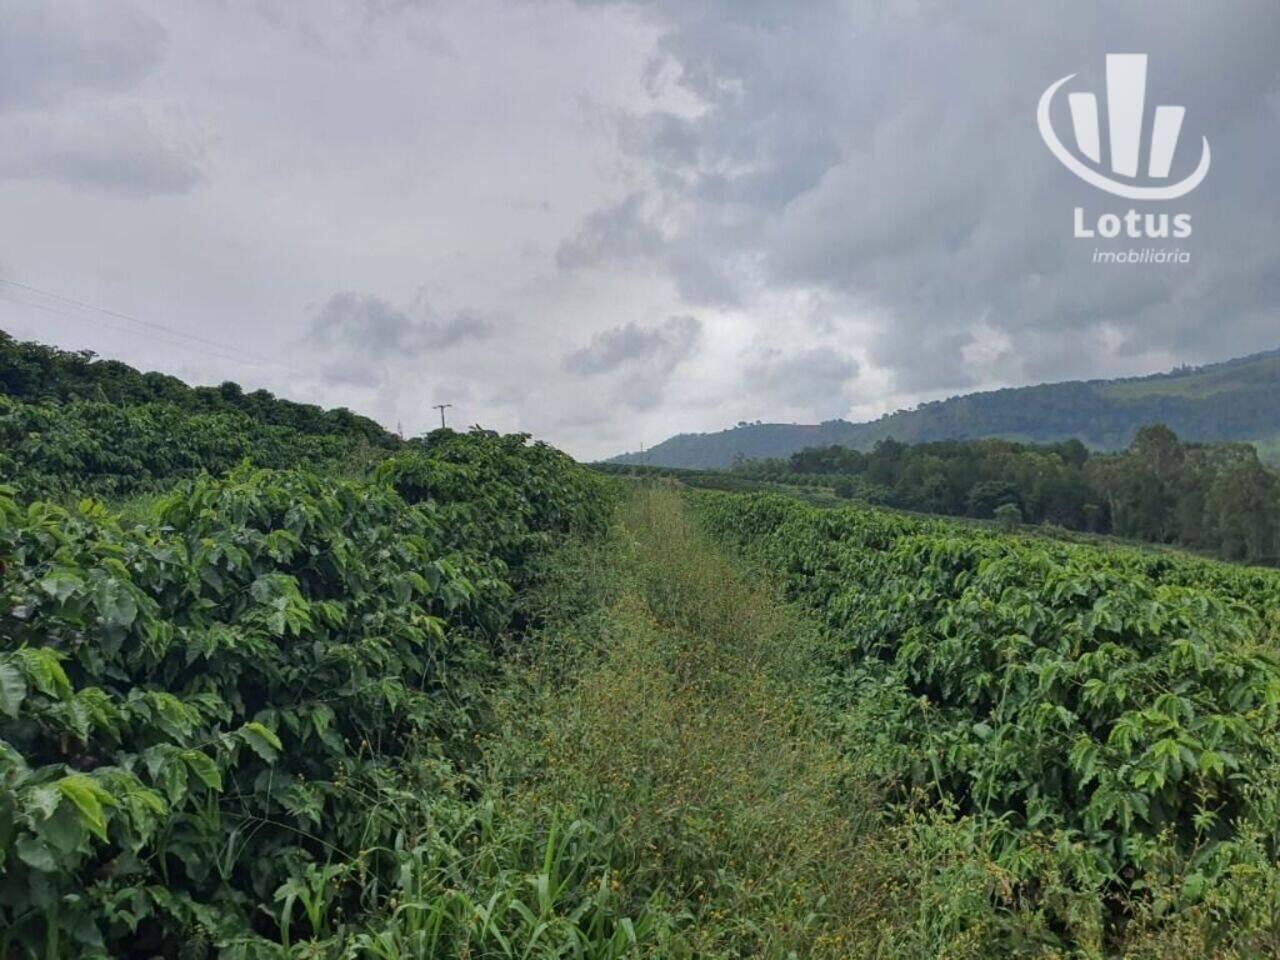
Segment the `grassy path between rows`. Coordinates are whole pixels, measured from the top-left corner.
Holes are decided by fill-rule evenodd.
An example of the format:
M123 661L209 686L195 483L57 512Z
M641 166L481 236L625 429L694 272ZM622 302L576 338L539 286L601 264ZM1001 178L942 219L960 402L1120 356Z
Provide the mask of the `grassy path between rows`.
M693 521L694 506L671 488L643 485L625 496L610 534L600 542L571 544L541 560L522 599L525 630L503 657L504 672L483 699L487 716L457 791L442 797L432 836L417 843L425 853L386 929L365 939L357 960L424 960L435 957L606 960L807 960L986 960L994 957L1079 958L1246 957L1263 954L1207 946L1194 918L1164 926L1156 913L1134 913L1122 940L1104 944L1099 935L1067 947L1031 889L1028 897L993 857L981 824L930 798L904 800L864 724L874 701L836 709L822 705L838 658L816 626L783 601L768 575L731 558Z
M893 912L884 901L893 891L868 868L873 802L854 788L846 763L812 705L818 638L775 599L768 584L754 582L696 529L677 493L651 488L636 491L622 507L614 535L606 544L560 557L533 601L548 627L513 673L518 679L500 705L499 734L485 748L495 781L520 784L509 803L580 830L590 823L611 864L599 880L638 920L640 932L627 954L669 957L872 957L878 921Z

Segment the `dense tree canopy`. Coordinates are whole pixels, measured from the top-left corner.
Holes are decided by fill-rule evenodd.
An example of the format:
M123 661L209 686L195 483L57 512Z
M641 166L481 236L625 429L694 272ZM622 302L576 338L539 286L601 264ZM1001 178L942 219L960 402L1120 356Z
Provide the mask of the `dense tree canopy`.
M806 449L785 460L749 461L735 468L741 474L759 479L824 478L842 496L912 510L985 519L1012 517L1011 505L1026 523L1041 523L1211 551L1233 560L1274 561L1280 554L1280 476L1260 462L1255 447L1244 443L1186 443L1165 425L1157 424L1139 428L1128 450L1109 454L1091 453L1078 439L1052 444L1025 444L995 439L905 444L888 437L866 453L837 445Z

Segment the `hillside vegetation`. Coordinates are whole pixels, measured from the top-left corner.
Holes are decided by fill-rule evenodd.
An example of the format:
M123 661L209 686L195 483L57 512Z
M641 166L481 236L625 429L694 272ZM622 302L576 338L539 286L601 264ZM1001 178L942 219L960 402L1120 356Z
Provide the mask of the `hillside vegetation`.
M237 384L228 381L217 387L191 387L176 378L156 372L143 373L121 362L99 358L89 351L68 351L32 342L21 342L0 330L0 395L31 404L64 404L70 401L94 401L124 408L160 403L188 414L244 414L263 425L287 427L305 435L342 437L384 447L395 447L396 438L373 421L342 408L328 410L279 398L264 389L247 393Z
M905 443L997 437L1017 441L1048 443L1076 439L1099 451L1127 448L1139 427L1161 422L1185 439L1199 442L1234 441L1253 443L1270 463L1280 462L1280 351L1272 351L1226 362L1138 378L1064 382L970 394L924 404L864 424L835 420L820 424L740 423L736 428L712 433L677 435L642 453L629 453L613 458L613 462L697 469L725 469L742 459L786 458L805 448L838 445L866 451L888 437Z
M20 496L70 500L85 494L114 498L162 492L180 479L225 472L243 461L274 469L302 464L359 470L401 446L401 441L370 420L343 409L330 410L280 399L264 390L246 393L235 383L193 388L163 374L140 372L120 362L15 340L0 330L0 478L16 484Z

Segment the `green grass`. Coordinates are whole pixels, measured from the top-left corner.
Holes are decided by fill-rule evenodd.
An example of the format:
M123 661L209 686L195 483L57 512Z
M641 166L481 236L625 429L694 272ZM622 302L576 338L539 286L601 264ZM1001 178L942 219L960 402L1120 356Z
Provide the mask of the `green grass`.
M498 821L536 832L550 823L586 824L619 910L644 932L628 955L667 958L983 958L1009 955L1011 941L1026 945L1017 955L1055 957L1041 917L1010 915L1010 875L998 866L979 825L929 801L887 803L879 784L875 743L856 716L824 706L833 656L820 630L780 599L770 574L733 560L690 519L684 496L667 484L631 488L608 542L563 552L545 571L541 587L526 602L526 615L546 626L511 669L497 701L495 731L482 745Z
M501 732L486 750L501 779L522 781L513 801L526 819L548 809L593 825L623 856L610 882L639 911L662 903L666 920L649 924L669 937L655 957L847 957L854 941L870 938L887 905L878 901L887 891L865 863L876 803L850 779L850 769L813 704L818 635L789 614L766 585L749 580L692 526L676 491L652 487L635 491L622 509L614 536L604 549L568 559L534 601L552 621L503 703Z

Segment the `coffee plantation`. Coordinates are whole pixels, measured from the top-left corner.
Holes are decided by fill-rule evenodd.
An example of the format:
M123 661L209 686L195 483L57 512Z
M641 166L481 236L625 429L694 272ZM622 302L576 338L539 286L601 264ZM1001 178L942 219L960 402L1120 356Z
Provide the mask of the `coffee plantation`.
M1009 874L1006 904L1069 897L1073 910L1048 905L1058 924L1122 923L1123 902L1158 882L1179 881L1170 909L1210 899L1223 918L1246 924L1253 910L1274 908L1280 800L1280 659L1275 642L1280 622L1280 575L1191 559L1006 536L869 509L818 510L780 497L705 495L699 510L715 533L783 577L787 593L821 620L835 643L828 694L843 718L850 742L903 799L921 795L977 820L995 862ZM1263 866L1271 901L1258 900L1253 871ZM1072 913L1082 903L1097 908L1085 921Z
M1280 955L1280 573L1158 551L852 506L803 485L630 467L601 474L524 435L441 430L406 440L347 410L327 411L226 384L210 388L0 336L0 960L398 960L402 958L710 958L1262 957Z
M20 505L12 488L0 488L0 600L4 813L3 956L24 945L34 954L71 955L172 952L196 926L218 943L236 943L261 926L258 907L300 877L328 870L323 885L347 913L359 911L373 877L392 883L399 865L387 852L429 814L414 805L438 792L443 758L466 747L480 679L511 613L516 566L548 535L592 532L603 520L597 485L558 453L514 439L475 433L388 461L377 482L331 480L305 470L277 471L243 467L224 477L186 480L161 500L150 523L126 524L94 500L69 508L43 502ZM484 472L448 462L471 457L485 461Z

